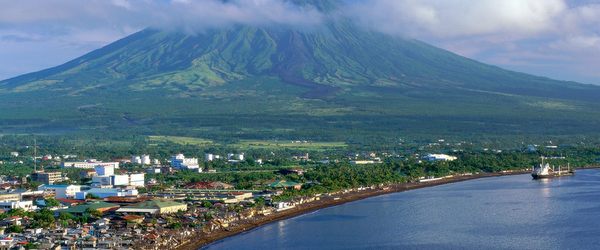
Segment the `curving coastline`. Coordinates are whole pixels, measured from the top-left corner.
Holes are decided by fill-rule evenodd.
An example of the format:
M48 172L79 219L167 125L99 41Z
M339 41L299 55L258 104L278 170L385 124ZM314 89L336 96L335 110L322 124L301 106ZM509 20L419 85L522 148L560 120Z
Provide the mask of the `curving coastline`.
M457 176L429 182L392 184L383 188L351 192L339 195L337 199L323 199L299 205L294 208L264 216L257 217L247 221L243 221L238 224L230 226L227 230L220 230L209 233L200 233L196 239L188 242L176 248L183 250L195 250L220 240L248 231L266 224L294 217L321 209L367 198L387 194L452 183L483 178L525 174L529 174L530 170L490 173L484 173L465 176Z

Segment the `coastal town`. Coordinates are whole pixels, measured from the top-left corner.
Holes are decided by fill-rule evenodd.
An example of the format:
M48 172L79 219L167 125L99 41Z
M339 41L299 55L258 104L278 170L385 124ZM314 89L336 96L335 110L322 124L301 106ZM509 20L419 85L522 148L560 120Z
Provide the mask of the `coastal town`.
M178 153L164 159L146 154L114 158L106 161L90 158L83 158L74 154L37 156L37 149L33 156L14 151L3 158L14 163L32 165L33 171L22 175L0 176L0 249L193 249L221 238L273 221L317 209L371 196L480 177L522 173L529 171L529 166L513 164L518 167L497 171L484 171L466 168L447 171L439 170L461 160L458 156L444 153L415 153L408 155L370 151L345 153L340 158L327 157L312 159L309 153L295 153L288 156L284 167L274 167L272 158L250 158L243 152L222 154L204 153L197 158ZM377 171L385 171L366 179L357 179L341 184L329 179L334 173L322 174L333 169L340 171L361 171L356 178L365 178ZM230 174L246 174L247 180L225 181ZM399 162L411 166L420 166L416 171L403 169ZM483 149L495 158L503 151ZM527 153L536 153L532 147L523 149ZM433 148L435 144L424 147L424 152ZM357 175L353 172L343 172L348 176Z

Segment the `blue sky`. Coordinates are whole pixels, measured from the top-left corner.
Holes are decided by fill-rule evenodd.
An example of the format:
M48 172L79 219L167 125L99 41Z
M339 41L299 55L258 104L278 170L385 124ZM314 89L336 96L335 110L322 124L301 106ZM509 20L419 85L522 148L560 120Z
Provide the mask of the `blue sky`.
M236 23L255 25L275 25L318 26L326 18L348 17L357 22L361 28L374 30L396 36L416 38L465 56L510 69L560 79L600 84L600 4L599 0L353 0L335 13L322 13L313 8L299 8L281 0L233 0L229 1L209 0L88 0L84 1L76 0L0 0L0 80L61 64L146 27L175 28L194 32Z

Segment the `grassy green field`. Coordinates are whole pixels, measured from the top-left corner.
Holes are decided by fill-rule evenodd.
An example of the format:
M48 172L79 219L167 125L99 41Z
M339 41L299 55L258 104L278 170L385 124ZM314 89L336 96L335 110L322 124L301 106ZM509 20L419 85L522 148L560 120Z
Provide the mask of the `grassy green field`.
M344 148L347 147L347 144L343 142L315 142L311 141L307 142L297 141L280 141L258 140L242 140L232 146L238 147L244 149L282 149L286 148L289 149L304 150L315 151Z
M226 145L236 148L243 149L289 149L302 150L317 151L335 149L346 148L347 144L344 142L325 142L301 141L255 140L240 140L240 141ZM156 136L148 136L148 142L151 144L169 142L184 145L204 146L219 145L219 144L211 140L202 138L178 136L172 136L158 135Z
M183 145L193 145L200 146L212 145L216 144L212 141L207 139L190 137L176 136L148 136L148 139L150 143L170 142Z

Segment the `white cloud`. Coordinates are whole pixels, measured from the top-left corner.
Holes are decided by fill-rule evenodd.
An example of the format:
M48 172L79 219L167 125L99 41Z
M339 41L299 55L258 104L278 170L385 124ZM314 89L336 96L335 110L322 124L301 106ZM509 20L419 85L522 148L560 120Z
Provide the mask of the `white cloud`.
M512 35L539 33L553 29L555 18L567 9L566 3L561 0L479 0L475 1L469 0L374 0L352 4L348 9L348 15L357 17L360 23L368 27L388 33L416 36L450 37L508 33Z
M137 26L141 28L151 26L188 28L207 28L229 24L239 24L266 25L271 24L310 25L319 24L323 15L314 8L297 6L282 0L235 0L231 1L211 0L188 1L184 0L163 0L159 1L143 0L88 0L84 1L72 0L46 0L42 1L28 0L0 0L0 26L13 25L40 24L44 22L74 26L90 27L111 25L118 26Z
M349 5L344 14L351 17L364 27L390 34L417 38L466 56L512 69L564 79L580 80L585 82L600 83L596 70L600 65L600 1L564 0L371 0L356 2Z
M147 27L154 27L166 29L177 29L189 32L196 32L204 29L239 24L246 24L258 26L269 25L286 25L302 27L311 27L319 24L325 16L312 7L300 7L285 1L279 0L158 0L38 0L0 0L0 79L6 78L56 65L95 49Z

